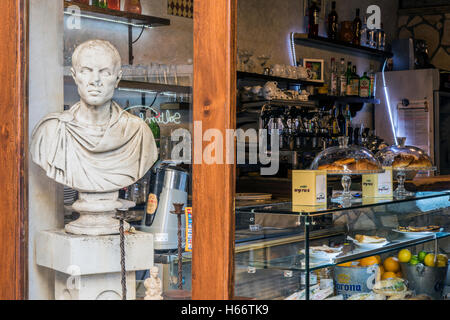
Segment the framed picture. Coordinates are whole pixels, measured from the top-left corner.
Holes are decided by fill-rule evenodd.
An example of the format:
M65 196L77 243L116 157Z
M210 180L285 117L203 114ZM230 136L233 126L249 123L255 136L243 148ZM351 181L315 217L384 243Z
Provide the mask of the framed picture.
M319 82L324 82L324 60L322 59L305 59L307 58L303 59L303 67L307 68L308 76L308 81Z

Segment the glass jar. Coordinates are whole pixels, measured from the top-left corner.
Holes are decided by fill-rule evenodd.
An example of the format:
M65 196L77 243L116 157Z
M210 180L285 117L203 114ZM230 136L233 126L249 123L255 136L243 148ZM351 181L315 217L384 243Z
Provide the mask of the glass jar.
M108 8L113 10L117 10L120 11L121 5L121 0L108 0Z
M125 0L124 9L124 11L132 13L141 14L142 12L142 7L140 1L141 0Z

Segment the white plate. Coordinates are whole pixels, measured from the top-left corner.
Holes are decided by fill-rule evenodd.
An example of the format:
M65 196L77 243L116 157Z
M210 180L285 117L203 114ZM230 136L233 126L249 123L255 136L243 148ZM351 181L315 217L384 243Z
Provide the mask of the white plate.
M439 231L434 231L416 232L408 232L400 231L396 229L392 229L392 231L399 233L409 238L421 237L430 235L435 234L438 232L442 232L444 228L440 228Z
M331 260L338 256L338 255L342 253L342 247L338 248L331 248L329 249L336 251L332 253L328 253L323 251L317 250L317 251L312 248L310 248L310 258L316 260ZM303 250L300 251L303 255L305 252L304 248Z
M389 243L390 242L386 240L386 241L378 243L361 243L353 239L351 239L355 245L361 248L366 249L373 249L381 247Z

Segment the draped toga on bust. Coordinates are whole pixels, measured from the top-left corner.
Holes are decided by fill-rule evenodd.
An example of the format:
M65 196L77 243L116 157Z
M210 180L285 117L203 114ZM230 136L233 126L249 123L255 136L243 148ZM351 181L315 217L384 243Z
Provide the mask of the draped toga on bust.
M143 120L121 109L116 103L112 101L110 121L103 126L99 125L93 126L76 121L76 115L80 107L80 103L75 104L70 110L64 112L50 114L41 120L33 133L31 143L31 150L32 160L46 171L48 177L58 182L81 192L112 192L131 185L143 177L157 160L158 154L156 144L151 130Z

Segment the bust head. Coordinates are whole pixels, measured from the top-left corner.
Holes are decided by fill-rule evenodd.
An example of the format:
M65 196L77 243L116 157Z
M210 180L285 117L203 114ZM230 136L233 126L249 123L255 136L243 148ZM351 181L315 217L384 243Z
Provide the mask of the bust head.
M90 40L83 43L76 48L72 57L72 75L78 88L78 91L82 101L89 106L101 106L109 102L112 98L114 94L114 89L117 88L122 76L121 63L121 57L117 50L110 42L102 40Z

